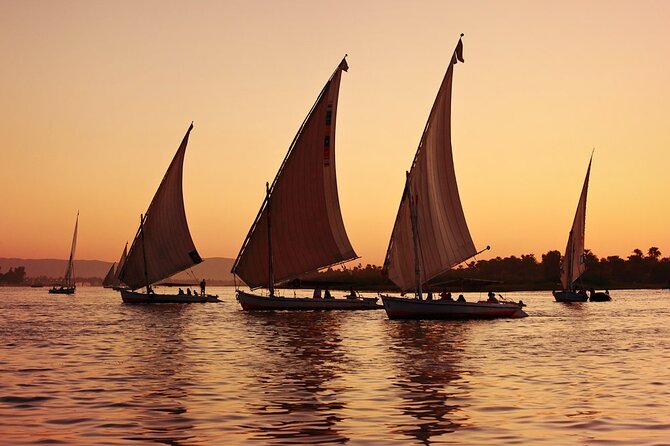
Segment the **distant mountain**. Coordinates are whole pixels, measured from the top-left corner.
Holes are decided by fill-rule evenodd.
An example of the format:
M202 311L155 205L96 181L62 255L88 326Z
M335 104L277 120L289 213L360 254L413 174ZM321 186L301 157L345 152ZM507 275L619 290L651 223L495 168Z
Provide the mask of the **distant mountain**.
M27 278L43 277L52 278L58 278L64 275L68 260L54 259L34 259L0 258L0 271L5 272L11 267L25 266ZM219 257L205 258L202 263L191 268L196 278L232 283L232 276L230 272L235 259ZM74 264L76 277L89 278L103 278L113 263L96 260L75 260ZM194 282L188 272L181 272L169 279L175 281L187 281Z

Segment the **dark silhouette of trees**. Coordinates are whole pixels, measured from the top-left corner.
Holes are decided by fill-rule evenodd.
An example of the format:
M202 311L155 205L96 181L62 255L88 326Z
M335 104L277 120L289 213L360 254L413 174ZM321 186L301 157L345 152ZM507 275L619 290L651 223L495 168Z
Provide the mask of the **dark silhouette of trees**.
M20 266L15 268L10 267L8 271L4 274L0 272L0 283L5 284L10 284L17 285L22 284L25 278L26 274L24 266Z
M485 290L489 289L506 290L547 290L560 288L560 271L561 253L555 249L542 255L539 263L533 254L473 261L459 266L434 279L428 287L437 290L444 288L451 290ZM611 256L600 258L590 250L585 251L586 272L578 279L577 284L598 289L631 288L653 288L670 287L670 257L661 258L661 251L656 247L650 247L646 257L641 249L636 249L625 259L618 256ZM368 289L372 290L393 289L394 285L383 274L381 267L369 264L364 267L360 264L352 269L342 270L329 269L309 276L309 280L327 282L347 287L352 285L358 289Z

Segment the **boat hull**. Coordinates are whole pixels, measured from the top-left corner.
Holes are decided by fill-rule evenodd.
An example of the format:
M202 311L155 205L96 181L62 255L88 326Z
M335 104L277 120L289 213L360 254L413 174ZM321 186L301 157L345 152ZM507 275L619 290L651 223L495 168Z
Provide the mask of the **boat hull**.
M556 302L563 302L567 303L576 302L585 302L588 300L588 296L586 294L578 293L573 291L567 290L563 290L561 291L553 291L554 299L555 297Z
M589 298L590 301L595 302L602 302L611 301L611 298L609 294L602 292L595 292L594 294L593 292Z
M378 298L363 298L349 299L321 298L317 299L311 298L292 298L259 296L239 290L237 290L236 295L239 303L244 311L261 311L284 310L296 311L317 310L371 310L384 308L377 303Z
M212 295L164 294L149 294L136 292L125 289L120 290L122 300L125 303L145 303L149 304L158 303L196 303L219 302L218 296Z
M506 318L520 318L529 316L522 310L523 304L513 303L464 302L441 300L423 300L393 297L389 296L381 296L387 314L390 319L483 319Z
M58 294L71 295L75 293L76 287L62 287L58 288L52 288L48 290L49 294Z

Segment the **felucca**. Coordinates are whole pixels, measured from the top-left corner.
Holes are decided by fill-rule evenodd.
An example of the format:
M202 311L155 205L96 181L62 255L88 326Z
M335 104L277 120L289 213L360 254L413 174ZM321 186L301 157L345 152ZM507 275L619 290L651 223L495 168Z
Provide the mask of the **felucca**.
M585 255L585 229L587 196L593 153L592 154L588 166L580 197L575 215L568 239L564 256L561 261L561 277L562 291L553 291L556 302L584 302L588 300L586 289L576 290L574 284L586 270ZM611 300L609 294L605 293L592 291L591 296L591 301L607 301Z
M49 291L50 294L66 294L70 295L75 293L76 287L74 276L74 257L76 248L78 228L78 223L79 211L77 214L73 237L70 254L63 281L60 286L53 286Z
M188 140L193 125L191 123L147 211L140 219L140 225L119 275L119 280L130 288L120 289L122 300L127 303L179 303L212 302L218 301L217 296L204 294L158 294L153 291L152 285L176 273L202 262L192 240L187 223L184 206L182 185L183 163ZM145 293L134 291L143 287L147 288Z
M118 288L122 285L118 277L127 257L127 252L128 244L127 241L123 251L118 263L113 263L104 279L102 283L104 288Z
M386 255L384 269L389 278L404 292L414 292L414 298L382 296L383 303L389 319L432 319L522 317L528 316L522 309L523 303L491 300L475 302L454 301L449 298L437 300L423 299L422 287L448 270L487 249L477 252L467 226L458 191L454 167L451 140L451 97L454 65L464 61L462 41L459 39L431 111L410 170L406 175L406 183Z
M243 244L231 271L253 290L263 287L269 290L268 297L236 289L236 297L244 310L345 310L381 308L376 299L356 297L337 299L331 297L287 298L278 295L274 286L329 266L357 258L345 230L338 198L335 164L335 125L339 90L342 72L349 68L344 58L326 83L291 144L272 184L266 184L266 196Z

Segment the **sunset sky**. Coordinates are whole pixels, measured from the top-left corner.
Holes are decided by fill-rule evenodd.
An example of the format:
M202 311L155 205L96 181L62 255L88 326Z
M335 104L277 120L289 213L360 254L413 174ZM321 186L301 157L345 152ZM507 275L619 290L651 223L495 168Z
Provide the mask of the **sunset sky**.
M600 256L629 254L635 248L659 247L665 256L670 253L670 1L336 1L0 1L0 120L3 129L0 150L0 187L3 203L0 224L0 257L67 258L76 212L81 211L77 259L118 260L126 240L130 242L191 120L195 122L185 159L184 196L191 233L202 257L235 257L262 201L266 181L272 181L292 139L323 86L346 52L350 70L343 75L339 102L336 149L340 202L349 237L363 263L382 263L407 171L451 54L462 31L466 63L455 66L453 105L453 151L462 204L476 246L492 245L491 257L564 249L591 151L595 148L588 200L586 246Z

